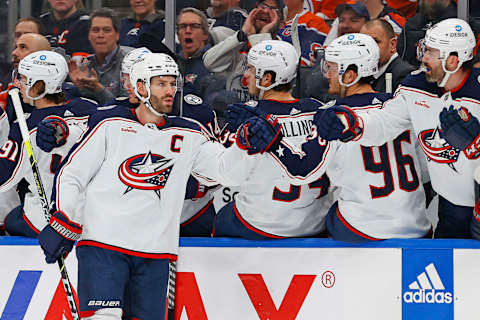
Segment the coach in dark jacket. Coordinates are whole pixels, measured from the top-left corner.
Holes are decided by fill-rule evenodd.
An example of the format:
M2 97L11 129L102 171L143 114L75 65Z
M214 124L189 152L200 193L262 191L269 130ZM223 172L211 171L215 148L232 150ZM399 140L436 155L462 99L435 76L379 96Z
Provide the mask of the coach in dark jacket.
M437 0L431 3L427 3L424 1L420 1L419 6L419 12L412 18L408 19L402 32L399 37L397 45L397 50L401 58L417 68L420 64L416 57L416 50L417 42L424 37L427 29L442 20L457 17L457 6L454 1L448 0ZM480 30L480 21L471 17L469 23L476 36Z
M403 79L412 71L414 70L414 67L401 59L396 50L397 40L393 29L390 23L383 19L375 19L366 23L362 28L360 32L371 36L377 43L380 49L379 68L378 72L374 75L374 79L371 84L374 90L381 92L386 92L386 74L389 73L392 75L391 91L394 92Z

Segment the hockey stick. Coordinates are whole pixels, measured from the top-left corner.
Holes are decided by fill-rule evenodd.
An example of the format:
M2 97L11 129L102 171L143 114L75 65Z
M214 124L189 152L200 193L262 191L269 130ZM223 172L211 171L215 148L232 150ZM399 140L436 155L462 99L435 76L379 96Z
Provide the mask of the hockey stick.
M12 88L9 92L13 102L21 133L29 159L35 182L40 199L41 204L46 221L49 223L50 219L49 204L41 178L36 157L31 144L29 133L19 95L19 90L16 88ZM78 307L74 298L72 287L62 255L57 261L60 270L62 281L70 308L72 316L74 320L80 320L78 311Z
M170 320L175 320L175 310L176 288L176 271L177 261L175 261L171 260L169 264L169 270L168 291L168 310L167 319Z

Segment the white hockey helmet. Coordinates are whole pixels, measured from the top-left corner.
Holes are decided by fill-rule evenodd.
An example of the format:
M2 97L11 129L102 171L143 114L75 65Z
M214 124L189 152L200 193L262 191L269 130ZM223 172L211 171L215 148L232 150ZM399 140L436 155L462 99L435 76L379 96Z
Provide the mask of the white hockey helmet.
M279 85L291 82L296 76L299 57L294 47L288 42L277 40L265 40L253 46L248 53L248 64L254 66L256 69L256 87L261 90L261 96L263 96L263 92ZM275 73L275 80L269 87L264 87L260 85L260 81L266 71L271 71Z
M325 49L323 65L327 62L332 62L337 63L338 67L339 81L342 86L350 87L359 81L361 78L370 76L376 74L378 71L378 63L380 54L378 45L372 37L365 34L354 33L350 34L346 34L335 39ZM348 67L353 65L357 67L357 78L351 83L347 85L343 84L342 77Z
M442 67L446 74L439 85L441 88L445 85L450 75L458 71L463 63L473 58L473 51L476 44L476 40L473 32L469 24L463 20L456 18L450 18L439 22L426 31L426 34L423 42L426 47L438 49L440 52L439 58L442 62ZM452 71L448 71L445 66L447 58L453 53L456 53L458 57L459 63L456 69Z
M142 48L138 48L134 49L126 54L123 59L121 67L121 72L125 74L130 74L130 70L133 64L147 53L152 53L149 49L145 47L140 47Z
M158 116L162 116L162 114L158 113L151 105L149 101L151 96L150 85L151 79L156 76L174 76L177 80L177 89L181 82L181 78L178 66L172 57L163 53L146 53L138 60L134 62L130 70L130 82L134 88L134 92L137 98L144 103L151 112ZM147 91L147 97L143 97L138 91L138 85L136 84L140 81L143 82Z
M53 94L62 92L62 85L66 78L68 73L68 67L65 58L61 55L52 51L41 51L33 52L22 59L19 64L17 73L26 77L26 97L32 100L37 100L42 98L47 94ZM45 89L43 93L36 97L30 97L30 90L37 81L43 81L45 85Z

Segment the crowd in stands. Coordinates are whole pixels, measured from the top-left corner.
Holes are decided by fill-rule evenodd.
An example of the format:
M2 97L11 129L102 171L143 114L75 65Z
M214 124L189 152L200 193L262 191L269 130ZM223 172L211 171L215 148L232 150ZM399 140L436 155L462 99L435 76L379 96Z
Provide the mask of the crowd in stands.
M457 16L457 4L455 0L212 0L177 0L176 5L176 48L171 48L183 76L183 95L176 98L181 101L188 96L190 105L208 105L215 111L217 123L211 123L213 135L219 134L225 123L225 111L230 104L245 103L256 98L249 89L245 73L249 67L248 51L263 40L281 40L292 44L300 58L292 95L296 98L315 98L324 103L339 98L340 92L329 90L331 84L325 74L324 56L325 48L343 35L359 33L371 36L379 47L378 71L367 79L372 90L381 93L394 93L404 79L422 63L416 57L424 49L423 40L428 29L440 21ZM130 0L131 11L123 18L112 8L101 8L88 13L81 0L48 0L49 10L42 13L37 5L33 8L36 16L19 19L14 30L14 49L11 54L10 69L0 74L0 80L3 90L11 89L19 80L17 71L21 60L29 54L41 50L53 50L63 55L68 63L68 75L63 91L68 99L87 98L102 106L109 105L120 97L127 97L131 103L135 95L124 85L122 63L130 51L140 48L154 52L170 52L162 43L165 37L165 1L143 0ZM0 233L5 234L4 220L11 211L22 205L25 194L36 189L19 182L16 189L0 193ZM470 1L470 17L468 21L476 36L480 31L480 1ZM15 116L7 106L9 102L7 91L0 93L0 104L12 124ZM7 157L6 149L1 149L0 157ZM4 137L0 127L0 139Z

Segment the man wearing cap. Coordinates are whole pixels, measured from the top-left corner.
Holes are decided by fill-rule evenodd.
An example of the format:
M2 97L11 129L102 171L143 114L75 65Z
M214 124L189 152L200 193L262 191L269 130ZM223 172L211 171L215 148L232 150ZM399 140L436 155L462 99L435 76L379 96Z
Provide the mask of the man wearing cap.
M364 4L359 2L352 3L354 4L346 3L342 3L336 7L335 12L339 20L338 29L338 37L348 33L359 33L361 28L366 22L370 20L370 15L367 9Z

